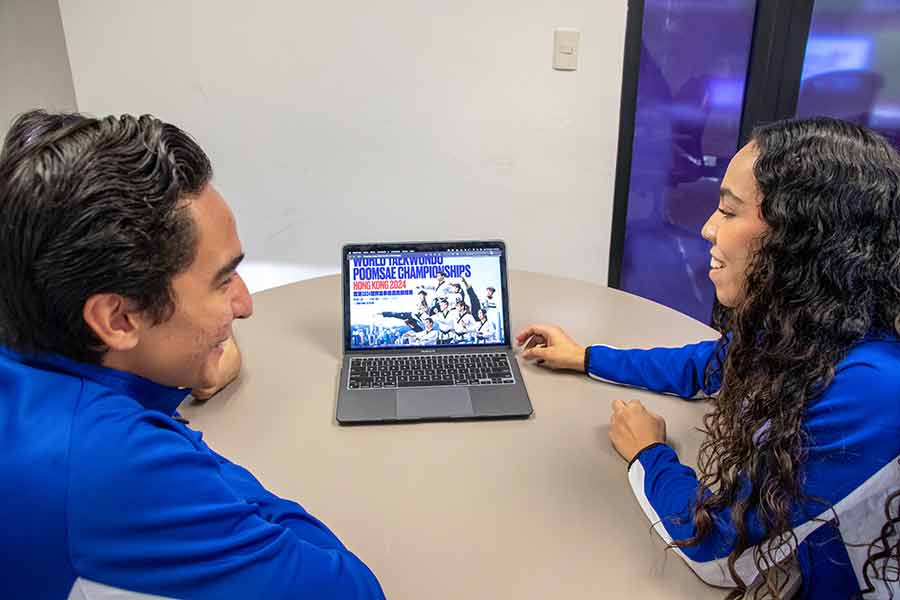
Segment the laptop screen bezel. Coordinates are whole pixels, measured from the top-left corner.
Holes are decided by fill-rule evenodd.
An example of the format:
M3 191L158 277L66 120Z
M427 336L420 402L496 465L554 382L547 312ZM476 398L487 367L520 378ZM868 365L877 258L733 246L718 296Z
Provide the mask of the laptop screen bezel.
M468 240L464 241L422 242L370 243L359 243L345 244L342 248L341 264L343 323L343 354L351 353L385 351L408 351L414 348L401 346L379 346L367 348L352 348L350 333L351 329L350 316L350 279L348 271L348 257L350 253L363 252L393 252L398 251L427 252L443 252L457 250L495 249L500 251L500 260L501 294L503 321L503 342L487 344L464 344L417 347L415 349L428 351L467 348L511 348L508 286L505 242L501 240L475 241Z

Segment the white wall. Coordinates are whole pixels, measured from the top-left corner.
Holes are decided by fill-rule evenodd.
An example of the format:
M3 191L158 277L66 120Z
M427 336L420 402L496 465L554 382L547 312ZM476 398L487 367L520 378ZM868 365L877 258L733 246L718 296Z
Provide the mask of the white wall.
M5 136L12 119L19 114L33 108L44 108L55 111L75 111L75 97L57 0L0 0L0 141Z
M503 238L509 243L511 267L606 282L608 258L626 2L493 0L442 2L414 0L309 2L280 0L59 0L79 108L92 114L149 112L184 127L198 139L213 159L217 184L234 209L250 264L244 273L252 287L339 270L339 248L344 241ZM580 68L575 73L551 70L553 27L573 27L582 30ZM271 269L267 280L259 279L260 266Z

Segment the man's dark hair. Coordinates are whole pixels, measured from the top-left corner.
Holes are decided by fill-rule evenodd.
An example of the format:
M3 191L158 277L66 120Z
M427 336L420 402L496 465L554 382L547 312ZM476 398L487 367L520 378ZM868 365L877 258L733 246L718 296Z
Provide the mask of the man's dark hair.
M0 153L0 344L22 353L56 353L84 362L99 363L107 348L83 320L83 307L88 298L99 293L114 293L125 297L157 324L169 319L175 309L171 280L193 262L197 237L188 208L190 198L199 194L213 176L210 161L195 141L179 128L147 115L93 118L77 114L53 114L34 110L15 119Z

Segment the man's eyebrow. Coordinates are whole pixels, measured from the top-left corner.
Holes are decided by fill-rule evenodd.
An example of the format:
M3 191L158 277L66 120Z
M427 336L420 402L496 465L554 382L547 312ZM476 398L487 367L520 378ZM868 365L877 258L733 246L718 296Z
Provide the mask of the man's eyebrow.
M726 196L728 196L740 203L744 203L744 201L731 190L725 187L721 187L719 193L720 199Z
M217 271L212 281L214 285L236 270L237 267L243 260L245 256L242 252L241 254L230 261L224 266Z

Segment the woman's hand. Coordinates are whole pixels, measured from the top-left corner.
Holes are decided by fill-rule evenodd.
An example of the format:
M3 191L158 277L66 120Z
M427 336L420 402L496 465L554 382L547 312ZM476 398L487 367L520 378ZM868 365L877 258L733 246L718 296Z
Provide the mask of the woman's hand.
M614 447L625 460L629 462L643 449L657 442L662 443L666 442L666 427L665 420L660 416L647 410L640 401L633 400L627 403L616 399L612 404L612 415L610 421L609 437Z
M539 364L555 369L567 369L584 372L584 359L586 347L579 345L558 326L533 324L528 326L515 337L518 346L526 345L521 355L523 359L534 360Z

